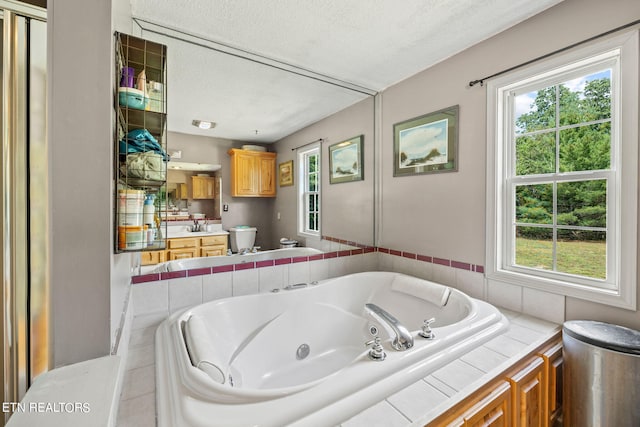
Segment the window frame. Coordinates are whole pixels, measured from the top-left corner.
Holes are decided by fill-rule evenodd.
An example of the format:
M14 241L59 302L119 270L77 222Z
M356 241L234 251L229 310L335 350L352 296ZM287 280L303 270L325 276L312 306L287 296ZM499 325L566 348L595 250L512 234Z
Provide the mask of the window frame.
M487 213L485 273L488 283L508 283L634 310L636 310L638 147L638 29L573 50L536 64L510 73L487 83ZM611 122L612 152L610 171L599 171L584 173L567 172L556 174L562 182L575 177L592 174L592 179L607 176L607 194L611 196L607 203L607 269L611 273L610 282L550 271L544 271L514 265L513 252L516 237L509 232L514 217L513 194L517 181L526 182L527 178L522 179L515 175L515 138L514 119L511 98L530 89L554 85L578 75L585 75L604 64L613 65L611 78L612 104Z
M298 196L297 200L298 210L298 224L297 229L299 237L314 238L319 238L321 235L321 185L322 178L321 169L321 148L319 143L316 143L299 150L297 154L298 162ZM308 200L310 194L317 194L318 200L317 206L318 226L318 230L310 230L307 226L307 219L309 215L309 205ZM313 192L307 191L309 178L308 169L307 165L309 157L313 155L317 155L316 177L316 191Z

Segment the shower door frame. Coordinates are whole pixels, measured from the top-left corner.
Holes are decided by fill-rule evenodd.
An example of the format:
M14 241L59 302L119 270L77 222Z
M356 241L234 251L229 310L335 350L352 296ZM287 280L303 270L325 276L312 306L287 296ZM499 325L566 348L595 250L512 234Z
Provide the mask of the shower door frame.
M2 281L0 325L3 337L3 351L1 375L3 381L2 402L19 402L35 377L50 368L49 341L49 302L48 163L48 151L46 135L46 10L10 0L0 0L0 16L2 32L1 65L2 69L1 82L2 103L0 107L0 152L2 197L0 201L0 237L3 244L3 254L0 260ZM0 420L0 425L4 425L11 413L4 413Z

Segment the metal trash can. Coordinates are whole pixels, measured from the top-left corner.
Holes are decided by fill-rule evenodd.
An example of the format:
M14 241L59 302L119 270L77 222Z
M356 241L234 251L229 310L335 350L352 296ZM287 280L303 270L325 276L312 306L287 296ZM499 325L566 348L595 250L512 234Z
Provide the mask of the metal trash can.
M298 242L295 240L290 240L286 238L281 238L280 241L280 249L291 248L293 248L297 246Z
M609 427L640 426L640 332L626 327L595 321L576 320L565 322L563 326L563 354L564 360L563 391L564 397L563 406L564 410L563 419L565 427Z

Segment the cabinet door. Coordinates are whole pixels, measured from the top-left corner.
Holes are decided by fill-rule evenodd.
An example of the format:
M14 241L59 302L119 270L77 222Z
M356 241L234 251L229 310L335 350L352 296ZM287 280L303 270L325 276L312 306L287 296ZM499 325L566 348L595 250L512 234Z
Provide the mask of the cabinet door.
M563 368L562 345L560 341L547 350L541 355L545 361L547 372L547 407L549 418L548 427L554 427L560 425L560 421L562 413L562 390Z
M263 196L275 196L276 192L276 181L275 177L276 173L276 158L266 158L262 157L259 159L260 165L260 171L259 194Z
M234 175L235 183L236 183L235 188L238 195L256 195L258 186L258 176L256 168L257 159L256 156L239 153L235 155L235 161L236 167Z
M188 199L187 185L184 183L177 183L176 188L176 197L177 199L184 200Z
M177 249L168 251L168 256L169 260L177 260L182 259L193 258L198 257L199 253L197 248L185 248L183 249Z
M165 261L165 251L151 251L149 252L141 252L141 265L151 265L160 263Z
M545 403L546 401L546 393L544 369L544 360L540 357L534 357L525 367L510 378L513 391L513 415L512 422L514 427L542 427L546 425L547 412Z
M467 411L463 416L465 427L505 427L509 426L509 415L511 411L511 388L509 382L503 381L487 396Z

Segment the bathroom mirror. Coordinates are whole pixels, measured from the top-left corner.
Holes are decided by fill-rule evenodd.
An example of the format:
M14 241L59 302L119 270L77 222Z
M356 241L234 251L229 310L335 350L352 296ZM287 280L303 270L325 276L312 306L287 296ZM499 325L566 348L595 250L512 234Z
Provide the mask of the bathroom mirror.
M266 249L277 248L281 237L306 242L297 229L299 192L296 173L293 186L277 186L277 196L273 198L243 198L230 196L229 161L228 150L250 144L263 146L278 153L277 164L293 160L295 168L299 167L297 151L309 143L320 140L321 166L321 235L363 245L374 245L374 92L310 72L306 73L252 53L241 53L211 41L190 35L188 31L162 27L134 18L134 35L168 45L168 63L167 101L168 109L168 151L181 151L181 162L192 163L205 162L222 166L214 173L222 178L221 204L229 208L220 212L223 229L239 225L250 225L258 228L256 244ZM362 180L331 184L329 178L329 147L362 135ZM213 129L203 130L190 125L193 119L212 120L217 124ZM175 185L169 172L169 188L174 192Z

